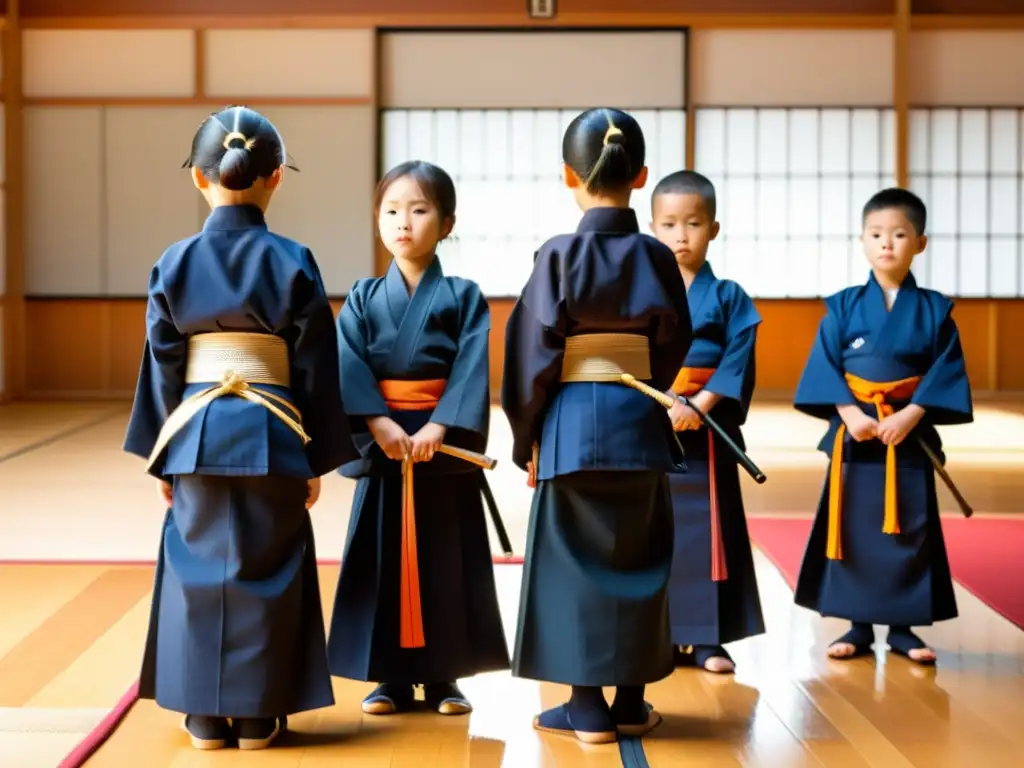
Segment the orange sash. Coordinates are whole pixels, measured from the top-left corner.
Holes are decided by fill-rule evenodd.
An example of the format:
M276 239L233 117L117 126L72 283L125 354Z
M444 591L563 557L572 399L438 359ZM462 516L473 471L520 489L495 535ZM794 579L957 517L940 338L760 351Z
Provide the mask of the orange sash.
M841 530L843 481L843 441L846 430L845 423L840 422L832 448L829 484L829 513L827 547L827 558L834 560L842 560ZM848 373L844 376L852 394L859 402L875 404L879 421L893 414L894 409L887 399L905 400L911 398L921 377L913 377L891 382L871 382ZM897 475L895 445L888 445L886 453L886 464L883 533L900 534L897 497Z
M425 646L419 576L413 481L413 462L404 459L402 466L403 487L401 546L400 617L400 646L404 648L420 648ZM445 379L416 381L400 380L380 380L378 384L388 407L397 411L413 411L430 410L436 407L447 383Z
M727 581L728 575L722 535L716 483L714 437L712 432L708 428L709 498L711 525L711 577L713 582ZM710 368L692 368L682 367L672 385L672 391L690 398L702 389L714 374L716 369Z

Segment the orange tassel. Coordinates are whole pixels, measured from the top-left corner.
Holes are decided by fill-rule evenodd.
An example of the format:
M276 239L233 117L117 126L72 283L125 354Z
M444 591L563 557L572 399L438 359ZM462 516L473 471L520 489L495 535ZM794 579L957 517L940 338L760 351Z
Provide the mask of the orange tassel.
M407 458L402 465L403 481L402 530L400 608L400 647L405 648L421 648L425 646L419 576L414 497L413 474L413 462Z

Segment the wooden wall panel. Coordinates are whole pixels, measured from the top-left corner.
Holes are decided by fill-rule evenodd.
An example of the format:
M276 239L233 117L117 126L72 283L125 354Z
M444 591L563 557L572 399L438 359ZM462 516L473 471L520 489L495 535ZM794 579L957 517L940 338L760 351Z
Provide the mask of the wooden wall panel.
M1024 30L930 30L911 32L909 46L909 98L911 106L982 106L986 107L1021 106L1024 102L1021 86L1024 81ZM1024 14L1024 1L1019 7Z
M126 343L131 336L120 337L121 329L112 329L106 321L108 314L108 302L101 300L75 299L63 300L32 299L26 302L26 384L29 395L37 393L42 397L61 395L67 397L112 394L108 369L111 345ZM138 307L144 318L145 306L143 301Z
M0 293L0 403L7 402L9 398L5 375L5 353L4 349L5 341L4 315L5 303L3 293Z
M0 147L1 149L6 141L6 107L4 103L0 102ZM6 159L4 151L0 151L0 188L4 187L6 180ZM2 266L0 266L0 273L3 272ZM0 288L0 294L4 291ZM0 61L2 61L2 56L0 56Z
M6 241L7 237L6 206L7 202L6 197L6 191L3 186L2 182L0 182L0 299L6 294L6 287L7 275L6 277L7 266ZM0 377L0 389L4 378ZM4 357L0 352L0 358Z
M281 15L287 7L288 15L367 14L413 14L421 16L442 15L506 14L527 17L527 0L489 0L485 5L476 0L433 0L428 5L416 0L292 0L285 6L278 0L249 0L242 4L234 0L21 0L25 18L137 16L178 14L187 15ZM690 13L791 13L848 14L892 13L894 0L718 0L714 4L701 0L559 0L559 14ZM978 0L990 5L1000 0Z
M126 398L133 394L145 336L145 299L31 299L28 303L28 396L35 398L61 397ZM974 392L1024 392L1024 358L1019 351L1018 331L1024 324L1024 301L978 300L957 301L954 315L959 327ZM822 303L810 300L755 300L763 321L759 334L757 361L757 398L791 397L798 382L823 312ZM491 299L490 367L492 399L498 401L502 374L505 326L514 301L510 299ZM332 301L336 314L344 302Z
M205 32L205 90L207 95L229 98L248 97L370 97L373 89L373 30L367 29L315 30L210 30ZM254 56L253 51L267 51L267 56Z
M193 95L195 82L194 35L191 30L26 30L23 34L23 92L26 98L54 97L177 97Z
M996 385L1000 391L1024 391L1024 356L1021 349L1021 333L1024 328L1024 301L1005 301L998 304L994 343L992 345L992 351L998 363L996 367L997 375Z
M894 50L892 32L887 30L700 30L691 32L691 83L693 103L697 106L801 106L824 107L878 106L892 103Z
M279 0L251 0L241 3L236 0L22 0L24 18L148 16L181 15L253 16L257 15L290 16L340 14L363 15L392 14L413 14L424 16L439 14L469 14L480 13L481 7L479 0L432 0L428 5L419 0L291 0L286 4ZM526 0L487 0L487 13L526 14Z
M684 106L685 35L681 32L566 32L561 34L500 32L395 32L381 37L381 106L397 108L551 108L564 109L609 104L622 108L676 108ZM594 77L580 77L581 72L601 73Z
M112 342L107 346L108 354L103 375L108 382L109 390L114 393L133 393L135 389L146 336L145 319L146 301L134 299L104 302L106 309L106 322Z
M1012 15L1024 12L1024 4L1019 0L913 0L912 10L914 14L953 14L976 15Z
M855 14L893 13L895 0L720 0L710 3L704 0L598 0L559 0L559 13L662 13L697 12L765 14L770 13Z

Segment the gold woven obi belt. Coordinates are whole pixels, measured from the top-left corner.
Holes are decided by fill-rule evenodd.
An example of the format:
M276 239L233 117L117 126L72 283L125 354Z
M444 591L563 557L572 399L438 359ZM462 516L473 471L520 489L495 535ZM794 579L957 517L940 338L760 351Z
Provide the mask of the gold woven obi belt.
M146 468L151 468L170 441L199 411L220 397L234 395L265 407L294 431L306 445L310 439L301 426L301 414L294 405L275 393L260 389L256 385L290 388L290 363L287 344L281 337L269 334L245 332L218 332L193 335L188 340L188 351L185 384L212 383L209 387L188 397L169 415L160 432Z
M622 373L628 373L641 382L651 378L649 342L646 336L634 334L614 333L582 334L566 338L561 375L561 382L620 382Z

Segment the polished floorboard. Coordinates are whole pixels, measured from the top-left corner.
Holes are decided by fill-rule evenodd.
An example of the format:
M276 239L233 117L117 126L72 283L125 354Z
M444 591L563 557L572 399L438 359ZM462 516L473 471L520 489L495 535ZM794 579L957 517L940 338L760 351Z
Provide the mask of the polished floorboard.
M136 678L148 614L153 560L163 514L152 481L143 474L140 461L119 451L128 411L126 404L25 403L0 408L0 754L3 768L53 767L104 716ZM758 552L754 553L768 632L729 647L739 667L733 677L682 669L648 689L648 698L663 714L664 722L642 742L650 766L893 766L1012 766L1024 763L1024 633L958 586L959 619L920 631L940 654L937 669L925 669L880 650L876 658L834 663L824 656L825 645L844 631L844 625L793 606L791 592L777 570ZM564 687L514 679L506 673L486 675L462 682L476 709L469 717L447 718L425 712L387 718L364 717L358 706L370 685L335 680L336 706L291 719L292 732L266 753L198 752L190 747L176 715L141 701L87 766L415 766L505 766L622 766L623 758L615 746L589 747L531 730L532 715L566 696ZM751 515L807 514L816 506L825 459L813 450L822 430L781 403L756 405L746 432L751 455L770 478L764 486L745 483L745 499ZM1024 418L1018 405L979 404L976 424L945 430L951 472L980 515L1019 515L1024 482ZM509 439L503 416L496 410L489 453L500 460L490 479L517 554L521 554L531 498L522 474L507 461ZM341 556L353 483L330 476L313 515L320 556L330 561ZM514 632L520 567L498 564L496 570L507 633ZM338 567L324 564L319 571L327 620ZM952 501L943 494L942 509L953 511Z

